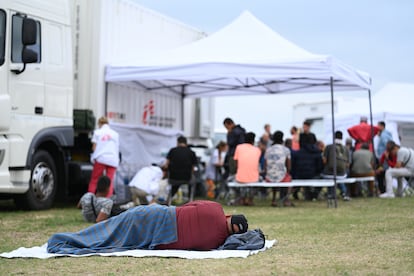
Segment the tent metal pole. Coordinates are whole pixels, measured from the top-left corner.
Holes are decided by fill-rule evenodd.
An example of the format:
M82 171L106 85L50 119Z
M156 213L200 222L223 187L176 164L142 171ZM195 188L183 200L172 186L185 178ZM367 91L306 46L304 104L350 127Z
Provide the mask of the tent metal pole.
M105 82L105 89L104 104L104 116L108 117L108 95L109 83L107 82Z
M182 85L181 90L181 128L184 132L184 106L185 90L185 85Z
M375 157L375 148L373 139L374 137L374 132L373 119L372 106L371 91L370 89L368 90L369 104L370 119L371 131L371 138L370 140L372 147L374 155ZM377 162L377 158L374 158L374 165L376 168Z
M333 178L334 182L333 191L333 198L331 199L330 200L329 189L328 187L328 207L330 207L332 199L334 202L334 207L337 208L337 198L336 194L337 188L336 175L337 177L336 162L336 151L337 150L333 150ZM331 117L332 123L331 121L332 127L332 144L334 148L335 149L335 129L334 108L334 92L333 81L333 77L330 77L330 81L331 99Z

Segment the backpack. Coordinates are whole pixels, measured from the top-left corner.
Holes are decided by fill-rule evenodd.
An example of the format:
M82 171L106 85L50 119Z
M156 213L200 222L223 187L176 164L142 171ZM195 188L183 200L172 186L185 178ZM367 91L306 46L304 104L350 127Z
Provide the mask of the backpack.
M263 248L265 244L265 237L261 229L256 229L254 230L250 230L244 233L230 235L225 241L223 245L222 245L217 249L221 250L257 250Z
M345 148L342 144L335 144L336 158L336 168L337 172L345 172L346 170L346 166L348 162L348 156L347 152ZM329 170L332 171L333 171L333 148L333 144L332 147L330 149L329 156L329 160L332 162L329 162Z

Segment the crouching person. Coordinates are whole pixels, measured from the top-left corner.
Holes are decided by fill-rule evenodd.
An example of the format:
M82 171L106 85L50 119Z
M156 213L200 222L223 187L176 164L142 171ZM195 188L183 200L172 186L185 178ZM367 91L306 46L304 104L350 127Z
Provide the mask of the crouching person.
M160 199L159 203L163 203L163 200L167 200L165 196L160 196L162 193L164 188L163 181L166 177L166 171L156 164L152 164L152 165L141 168L135 175L131 181L128 185L129 186L133 202L136 205L147 205L156 202Z

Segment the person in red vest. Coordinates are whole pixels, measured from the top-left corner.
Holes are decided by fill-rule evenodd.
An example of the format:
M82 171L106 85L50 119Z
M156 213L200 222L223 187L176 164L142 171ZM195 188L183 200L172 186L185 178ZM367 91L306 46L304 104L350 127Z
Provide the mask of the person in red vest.
M360 120L360 124L351 127L347 130L349 134L355 141L355 150L359 150L360 149L362 144L364 143L368 143L370 151L372 152L373 150L372 140L375 135L379 132L379 128L376 126L369 125L367 122L367 117L365 116L361 116Z

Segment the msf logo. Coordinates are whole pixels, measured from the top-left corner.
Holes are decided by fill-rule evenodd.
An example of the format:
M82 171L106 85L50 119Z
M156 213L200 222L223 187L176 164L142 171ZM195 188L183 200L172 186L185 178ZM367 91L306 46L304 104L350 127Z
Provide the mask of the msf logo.
M155 113L154 108L155 110L154 102L155 101L151 100L144 106L144 110L142 114L142 124L147 125L150 119Z

